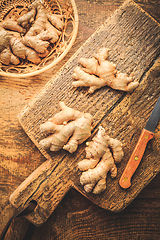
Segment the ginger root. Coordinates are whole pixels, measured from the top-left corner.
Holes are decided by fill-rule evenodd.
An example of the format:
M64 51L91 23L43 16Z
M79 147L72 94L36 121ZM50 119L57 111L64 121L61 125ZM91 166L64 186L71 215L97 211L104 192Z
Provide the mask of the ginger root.
M2 23L2 27L7 30L10 30L16 32L23 33L27 32L25 31L27 30L22 27L18 25L17 21L12 18L10 19L4 20Z
M110 170L111 176L114 179L117 175L117 169L115 163L119 163L121 160L124 154L123 155L122 145L120 141L116 139L111 138L105 133L105 129L101 127L100 126L98 132L94 137L91 142L87 143L89 145L85 148L86 154L86 159L83 160L78 163L78 168L83 172L80 178L80 183L84 186L84 190L88 193L92 191L92 189L94 194L98 194L105 190L106 188L106 180L107 174Z
M18 65L20 62L19 58L20 59L26 59L33 63L37 64L40 63L41 59L39 56L39 54L37 52L30 48L25 46L22 42L22 40L20 34L17 32L13 32L12 34L8 31L4 29L5 30L0 31L1 37L8 39L8 47L6 43L6 48L3 49L0 54L0 59L3 64L8 65L11 63L15 65Z
M54 43L58 41L60 35L64 25L62 21L62 16L60 15L54 14L50 14L47 10L42 4L40 0L35 0L29 7L31 14L28 13L18 19L18 23L22 25L22 26L26 26L27 22L31 22L29 20L33 18L35 13L37 12L35 21L29 30L23 38L23 43L27 46L32 48L39 53L43 53L48 50L46 49L49 47L50 43Z
M10 16L9 13L0 24L0 61L5 65L9 65L10 63L16 65L20 64L21 60L26 59L31 62L35 64L39 64L42 58L46 57L49 53L49 49L50 45L56 43L58 40L62 30L64 26L61 15L49 13L43 5L40 0L35 0L32 4L28 6L28 12L20 16L14 15Z
M60 106L62 110L53 117L43 124L40 125L40 127L41 131L45 133L50 134L47 138L42 139L39 143L42 148L46 149L50 148L50 151L57 151L63 148L63 149L68 151L71 153L75 152L78 147L79 144L83 143L86 139L90 137L92 128L91 123L92 125L92 116L88 113L83 113L68 107L62 102L60 102Z
M92 94L95 90L107 85L108 86L112 88L117 90L130 91L134 90L139 84L136 80L134 83L132 77L128 77L125 73L120 73L120 72L116 70L116 66L114 63L110 62L107 60L109 52L109 48L101 48L103 49L99 49L98 53L93 55L93 57L88 59L84 58L80 58L79 63L84 67L82 68L78 66L74 69L73 78L77 81L73 81L72 86L77 87L84 86L89 88L88 92Z
M11 51L9 47L5 49L1 52L0 56L1 62L5 64L5 65L9 65L11 63L15 65L18 65L20 63L19 58L14 55Z

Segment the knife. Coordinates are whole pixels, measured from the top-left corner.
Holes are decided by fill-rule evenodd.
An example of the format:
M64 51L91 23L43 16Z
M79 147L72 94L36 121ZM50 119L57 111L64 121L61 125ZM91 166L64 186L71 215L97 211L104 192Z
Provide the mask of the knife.
M122 175L119 181L120 186L125 189L129 188L131 185L131 179L138 166L140 163L146 148L148 141L153 138L155 131L155 129L157 125L160 118L160 97L159 97L155 106L150 116L148 121L141 134L134 150L130 158Z

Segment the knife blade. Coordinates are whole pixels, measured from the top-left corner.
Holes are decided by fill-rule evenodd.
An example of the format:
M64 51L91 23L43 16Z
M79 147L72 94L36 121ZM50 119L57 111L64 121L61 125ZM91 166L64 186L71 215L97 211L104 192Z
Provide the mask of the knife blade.
M153 138L155 131L155 129L157 125L160 118L160 97L159 97L153 110L150 116L148 121L147 121L146 125L143 129L138 141L130 158L122 175L119 181L120 186L125 189L129 188L131 185L131 179L137 168L140 163L146 148L148 141Z

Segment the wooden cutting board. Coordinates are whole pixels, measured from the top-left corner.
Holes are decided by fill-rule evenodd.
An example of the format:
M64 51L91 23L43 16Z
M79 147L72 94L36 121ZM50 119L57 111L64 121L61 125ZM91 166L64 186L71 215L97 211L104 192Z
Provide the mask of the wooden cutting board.
M159 41L160 39L160 25L136 4L133 1L127 0L86 42L51 80L46 84L42 90L29 104L19 116L19 120L24 130L32 141L46 158L47 160L24 181L14 192L10 197L10 202L17 208L23 208L32 200L37 201L37 208L26 218L37 226L46 221L70 188L75 188L93 202L103 208L117 212L123 210L138 194L156 175L160 170L160 139L159 135L160 127L160 123L156 129L155 138L150 141L143 157L142 161L132 179L132 185L129 189L125 190L120 187L118 182L124 169L135 146L142 130L160 94L160 59L158 59L160 51ZM117 164L118 170L118 176L112 180L109 174L107 178L107 189L100 195L89 194L85 193L79 181L81 173L77 167L77 163L85 157L85 143L81 145L75 153L71 154L63 150L56 152L45 151L40 147L39 142L43 137L38 126L60 111L59 104L60 101L64 101L66 105L78 110L91 113L94 119L92 137L96 132L99 125L103 126L110 137L117 138L123 143L124 157L121 163ZM78 64L79 57L91 57L100 47L107 47L111 49L108 60L117 64L117 69L132 76L140 82L139 86L133 93L126 93L114 90L106 86L92 94L88 94L86 88L72 88L72 74L74 69Z

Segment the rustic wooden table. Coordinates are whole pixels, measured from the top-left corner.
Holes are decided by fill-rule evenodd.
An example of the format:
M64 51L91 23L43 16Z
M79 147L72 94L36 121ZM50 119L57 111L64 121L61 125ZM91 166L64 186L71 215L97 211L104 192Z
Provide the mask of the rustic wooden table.
M54 68L36 77L19 79L11 79L4 77L0 77L0 100L1 104L0 115L0 121L1 125L0 132L0 189L0 234L7 220L12 214L12 209L9 203L9 196L18 186L26 178L39 166L45 161L44 157L26 135L17 119L17 115L20 111L50 79L79 48L85 41L124 1L119 0L75 0L79 15L79 29L77 38L74 45L63 61ZM40 227L36 227L32 240L67 239L124 239L153 239L159 239L160 235L160 187L159 189L160 174L158 174L140 193L126 209L119 213L115 213L102 209L91 202L74 189L70 190L47 221ZM25 218L15 219L10 228L5 239L10 240L12 239L17 240L22 239L30 223ZM143 9L160 23L160 14L159 10L160 4L159 0L135 0Z

